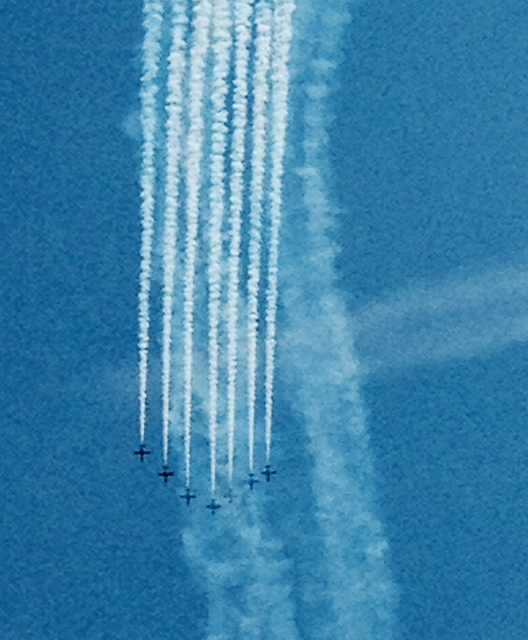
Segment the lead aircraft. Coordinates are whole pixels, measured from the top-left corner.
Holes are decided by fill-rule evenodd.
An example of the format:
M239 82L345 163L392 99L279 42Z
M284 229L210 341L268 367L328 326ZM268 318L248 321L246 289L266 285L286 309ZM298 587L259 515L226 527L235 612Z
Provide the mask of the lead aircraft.
M213 497L210 504L206 505L206 509L207 508L211 510L211 514L214 515L216 510L217 510L222 507L221 506L219 503L218 505Z
M157 474L159 475L157 476L163 477L164 481L164 483L168 483L168 478L174 475L174 472L168 470L168 465L164 464L163 466L163 470Z
M247 475L249 475L248 484L250 488L250 490L253 490L254 485L260 481L256 478L254 473L251 472Z

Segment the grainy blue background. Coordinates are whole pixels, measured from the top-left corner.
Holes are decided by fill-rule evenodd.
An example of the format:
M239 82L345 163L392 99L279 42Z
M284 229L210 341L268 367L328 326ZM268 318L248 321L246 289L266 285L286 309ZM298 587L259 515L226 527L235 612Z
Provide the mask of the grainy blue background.
M135 366L137 280L139 260L138 143L124 133L126 117L138 106L142 3L129 0L111 6L101 0L35 3L5 0L0 3L4 32L0 45L2 184L0 195L1 384L0 388L3 508L0 523L0 636L10 640L88 638L202 638L207 603L174 546L182 514L156 482L148 483L130 452L136 444ZM528 59L526 41L528 10L520 0L473 0L463 3L441 0L428 7L417 1L375 1L358 6L344 42L343 89L337 100L329 150L336 173L331 193L342 209L340 281L351 315L374 300L416 280L432 282L465 266L477 273L486 264L517 265L526 249ZM381 515L391 548L393 577L402 592L398 616L402 639L521 640L528 636L526 529L528 437L526 433L527 350L521 343L490 354L398 368L365 379L365 395L379 484Z

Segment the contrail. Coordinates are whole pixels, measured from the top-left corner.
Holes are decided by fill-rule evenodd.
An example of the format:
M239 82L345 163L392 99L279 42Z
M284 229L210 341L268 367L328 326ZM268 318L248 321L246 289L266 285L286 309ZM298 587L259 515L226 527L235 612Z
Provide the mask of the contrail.
M163 464L168 465L170 408L171 368L171 334L174 298L174 285L176 257L179 165L180 165L182 128L182 85L185 68L184 40L186 25L185 5L181 2L175 2L173 7L172 26L172 41L169 59L168 82L168 92L166 104L167 119L166 130L166 179L164 245L163 327L162 348L162 409L163 431Z
M203 116L204 71L205 61L209 48L209 30L211 7L209 0L201 0L194 6L193 41L190 54L189 127L187 142L187 154L186 173L187 195L186 210L187 218L186 258L184 293L184 425L186 486L190 488L191 466L191 430L192 408L193 342L194 318L194 296L198 225L199 217L199 204L204 121Z
M282 180L284 169L285 142L288 111L289 70L288 66L292 33L292 15L296 7L293 2L286 0L276 4L273 17L273 27L272 78L271 117L272 127L270 212L271 216L271 229L268 266L268 283L266 295L266 344L265 367L265 427L266 461L269 465L271 450L273 396L276 336L276 322L278 287L279 238L282 209Z
M228 89L227 82L230 59L230 52L232 41L230 32L231 24L228 0L215 0L213 11L213 48L214 58L212 100L211 178L210 197L211 212L209 230L209 241L210 249L208 274L209 296L209 423L211 490L213 496L216 490L216 454L218 419L218 382L219 326L221 284L222 224L224 215L225 181L225 172L224 157L226 149L227 123L226 97Z
M256 12L255 68L254 75L253 138L252 171L250 190L250 231L249 254L248 311L247 335L248 339L248 427L249 449L249 469L252 473L254 466L254 433L256 398L257 348L257 336L259 316L258 304L260 277L261 234L265 167L266 143L266 107L269 96L269 87L268 74L270 63L271 31L272 16L269 4L265 1L257 3Z
M375 507L375 477L360 387L360 366L354 352L354 337L350 330L350 318L339 292L334 267L336 253L335 244L327 233L335 223L336 209L329 199L324 176L329 175L331 164L327 156L328 123L332 112L331 93L337 91L339 41L348 21L347 1L335 0L329 8L306 20L306 31L311 34L318 27L322 37L310 45L317 54L303 74L302 85L305 94L302 117L296 126L304 129L303 151L304 163L298 174L303 178L302 202L289 200L288 216L283 219L284 246L292 249L292 241L303 248L294 252L281 270L282 296L290 330L278 353L292 409L302 413L308 440L307 449L311 457L313 512L323 547L319 575L330 605L324 613L324 631L317 638L393 638L396 592L388 567L388 547ZM317 624L312 615L311 626ZM300 50L297 46L297 64Z
M459 269L442 281L414 282L410 286L393 293L387 298L376 300L354 314L353 323L358 351L362 359L363 373L370 375L382 375L408 367L434 365L451 359L484 356L517 342L528 340L528 268L499 268L495 266L479 272Z
M157 101L161 30L163 15L163 4L157 0L146 0L144 6L144 19L145 37L143 47L143 74L141 80L141 122L143 136L141 178L141 254L139 304L138 308L139 324L138 349L139 353L139 401L140 439L143 444L145 437L147 390L150 314L149 303L151 283L152 257L152 241L154 229L155 194L156 173L155 166L157 115Z
M236 402L236 387L238 363L237 347L238 342L239 269L241 237L241 217L243 205L243 185L245 149L245 138L247 123L247 104L248 86L247 81L249 54L250 30L250 20L252 9L251 0L237 0L235 6L235 52L234 75L233 125L231 161L230 200L230 242L228 271L229 275L228 284L228 379L227 398L228 404L227 419L228 441L228 471L229 485L232 486L234 465L234 449Z

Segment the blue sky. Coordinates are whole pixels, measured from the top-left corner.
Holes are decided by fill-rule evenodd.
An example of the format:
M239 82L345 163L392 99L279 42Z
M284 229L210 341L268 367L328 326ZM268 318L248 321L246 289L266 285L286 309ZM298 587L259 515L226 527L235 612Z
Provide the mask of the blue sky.
M332 236L341 251L335 265L339 298L353 318L371 319L358 329L355 346L360 364L378 362L361 381L373 460L377 513L390 549L389 570L399 595L394 636L411 639L525 638L528 561L524 543L526 527L526 349L522 339L493 340L507 325L511 303L520 322L524 317L526 164L527 49L524 38L527 10L519 1L472 0L462 5L442 0L427 10L420 2L367 2L349 7L352 18L341 41L339 86L330 99L325 186L340 213ZM186 559L178 543L187 524L183 510L130 455L137 443L136 358L140 156L138 142L126 134L126 120L138 108L142 3L130 1L110 10L104 1L28 3L3 2L8 35L1 43L2 143L5 164L1 194L3 249L0 259L2 306L2 481L5 505L1 525L0 631L3 638L203 638L210 613L199 574ZM285 426L277 435L277 454L283 462L283 495L268 496L264 511L269 523L280 514L277 531L304 585L310 578L310 540L297 552L298 532L317 530L310 514L295 529L286 514L303 514L314 494L308 431L303 430L298 454L291 445L300 424L296 382L290 371L281 378L292 397L281 394L277 414ZM481 276L491 285L506 269L515 283L511 299L494 293L475 302L467 292ZM322 600L311 609L296 601L299 628L315 630L324 618ZM460 352L457 340L466 323L488 336L485 347ZM393 310L398 302L405 308L405 323L377 324L382 304ZM417 289L438 297L431 307L410 304ZM285 179L288 198L296 197L295 158ZM462 294L447 318L442 311L451 287ZM415 359L413 335L423 337L425 356ZM298 149L303 130L294 119L291 145ZM300 88L293 86L292 109L302 101ZM299 248L291 245L284 250L291 258Z

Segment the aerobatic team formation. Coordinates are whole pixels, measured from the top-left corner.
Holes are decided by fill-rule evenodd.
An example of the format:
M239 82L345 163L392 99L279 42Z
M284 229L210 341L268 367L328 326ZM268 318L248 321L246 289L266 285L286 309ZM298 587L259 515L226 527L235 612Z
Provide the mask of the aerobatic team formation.
M139 447L134 453L142 461L152 453L147 447L147 396L151 389L150 370L153 319L161 314L161 404L163 456L160 476L166 484L172 476L184 486L179 495L189 505L198 493L191 488L206 464L209 508L213 515L222 506L218 494L223 486L231 496L241 469L249 490L253 490L261 473L268 482L276 472L271 463L282 189L288 107L289 61L294 5L292 0L144 0L143 72L141 79L141 256L139 302ZM255 463L261 448L264 460L260 467Z

